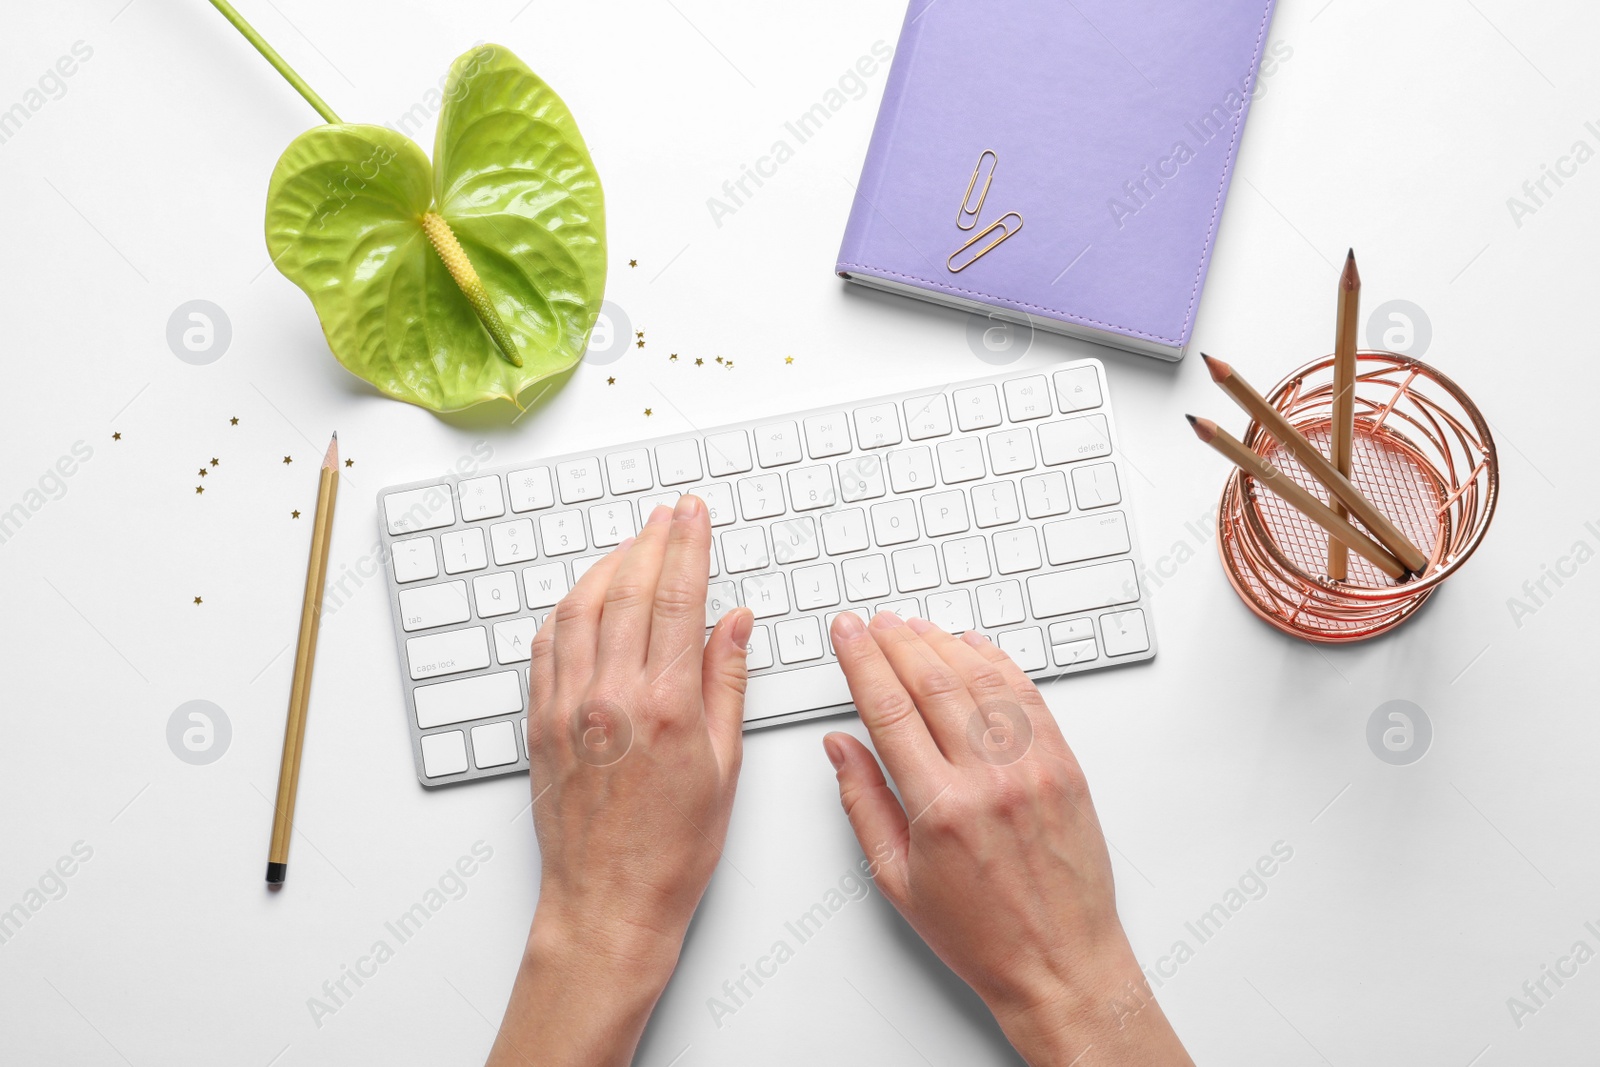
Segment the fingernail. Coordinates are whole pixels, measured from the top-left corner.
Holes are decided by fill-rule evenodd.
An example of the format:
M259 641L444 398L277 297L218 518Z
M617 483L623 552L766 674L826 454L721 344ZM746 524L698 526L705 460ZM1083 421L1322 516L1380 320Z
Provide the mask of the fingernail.
M747 652L749 642L753 627L753 614L748 608L741 608L734 613L735 617L729 626L728 635L733 644L743 652Z
M981 647L990 643L986 635L976 630L969 630L962 635L962 640L974 647Z
M854 640L865 632L865 626L860 616L853 611L845 611L835 618L832 628L836 639Z
M624 552L635 542L635 538L630 536L620 542L612 551L620 553Z
M843 748L835 735L829 734L824 737L823 746L833 768L837 771L842 767L845 757Z
M906 625L917 634L924 634L936 628L931 623L919 617L914 616L904 621Z
M647 521L647 525L652 525L665 522L672 517L673 511L664 505L657 505L652 511Z
M703 507L703 503L698 497L691 494L686 494L677 501L673 514L675 521L689 521L698 517Z
M880 611L872 617L871 626L878 629L890 629L904 625L904 622L899 615L888 611Z

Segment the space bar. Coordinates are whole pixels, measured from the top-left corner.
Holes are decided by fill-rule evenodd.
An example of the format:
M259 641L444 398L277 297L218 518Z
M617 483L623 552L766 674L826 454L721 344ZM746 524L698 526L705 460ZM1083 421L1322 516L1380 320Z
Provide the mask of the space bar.
M743 719L746 724L769 718L853 703L843 672L836 662L748 678Z

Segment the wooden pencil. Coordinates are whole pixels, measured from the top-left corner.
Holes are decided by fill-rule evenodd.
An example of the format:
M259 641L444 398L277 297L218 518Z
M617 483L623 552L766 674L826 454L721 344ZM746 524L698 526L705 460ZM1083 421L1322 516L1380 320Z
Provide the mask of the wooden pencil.
M1241 375L1228 364L1202 353L1202 357L1213 380L1253 417L1272 438L1292 453L1312 476L1329 490L1330 495L1369 530L1377 541L1414 573L1421 574L1427 567L1428 559L1404 534L1400 529L1369 500L1307 439Z
M1411 574L1400 561L1264 458L1260 456L1211 420L1186 415L1199 438L1255 478L1258 482L1325 530L1328 534L1359 554L1395 580L1404 582Z
M1357 375L1357 346L1360 297L1360 280L1352 248L1348 253L1340 281L1337 306L1336 339L1333 373L1333 390L1330 435L1331 460L1338 472L1347 478L1351 477L1354 430L1355 390ZM1347 545L1332 539L1328 545L1328 577L1343 581L1347 575ZM1345 507L1336 500L1334 510L1341 518L1345 517Z
M336 432L329 445L320 471L317 504L313 526L299 632L272 828L266 879L268 885L281 885L285 880L307 714L338 483L338 449Z

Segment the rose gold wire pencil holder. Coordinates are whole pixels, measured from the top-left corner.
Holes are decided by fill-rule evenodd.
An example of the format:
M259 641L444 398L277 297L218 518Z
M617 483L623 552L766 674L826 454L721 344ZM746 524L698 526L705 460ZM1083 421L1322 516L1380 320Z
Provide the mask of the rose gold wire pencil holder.
M1399 583L1356 554L1350 553L1347 580L1337 582L1326 575L1327 533L1237 468L1224 487L1218 516L1219 550L1230 584L1255 614L1282 632L1319 643L1355 642L1386 632L1410 617L1480 545L1496 509L1499 484L1497 452L1489 427L1476 405L1449 376L1417 360L1388 351L1363 351L1358 354L1351 482L1430 559L1423 575ZM1330 435L1334 359L1330 356L1306 364L1277 385L1266 397L1301 433L1327 454ZM1326 503L1330 495L1293 457L1252 420L1242 441Z

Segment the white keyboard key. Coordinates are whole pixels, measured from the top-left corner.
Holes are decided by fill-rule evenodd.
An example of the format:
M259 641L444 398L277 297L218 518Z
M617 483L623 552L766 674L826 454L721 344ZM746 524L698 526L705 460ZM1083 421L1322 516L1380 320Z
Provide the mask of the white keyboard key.
M606 469L610 491L615 496L654 488L654 481L651 474L649 452L645 447L606 454Z
M697 442L693 438L657 445L654 449L660 484L664 486L680 485L700 480L704 476Z
M898 550L891 554L897 590L903 594L935 587L940 584L937 550L931 545L921 545L913 548Z
M874 614L885 612L899 616L902 620L921 616L921 609L918 599L913 597L876 604Z
M711 477L716 478L749 471L752 465L748 436L743 429L706 436L705 441L707 468Z
M455 523L455 512L449 488L443 484L390 494L384 496L384 507L388 530L392 536L451 526Z
M925 598L926 620L949 633L958 635L975 627L970 596L964 588L928 594Z
M1144 613L1140 608L1125 611L1104 614L1100 616L1101 631L1107 655L1112 657L1133 654L1147 651L1150 646Z
M869 449L899 444L901 439L897 405L893 402L862 407L855 410L854 419L859 447Z
M1115 464L1107 462L1072 469L1073 492L1081 511L1115 504L1121 501L1120 487Z
M1032 526L1025 526L1012 530L1000 531L993 534L996 565L999 573L1003 575L1037 569L1042 566L1036 531Z
M782 571L745 577L740 584L745 606L750 608L756 618L767 618L787 614L790 609L786 581Z
M957 538L943 543L942 548L947 579L952 584L988 578L991 574L986 541L982 535L964 538Z
M931 449L926 445L907 449L898 449L888 453L888 465L891 488L898 494L931 488L937 483Z
M446 573L453 574L483 569L488 563L482 528L473 527L440 535L440 547Z
M906 400L903 405L908 439L915 441L948 435L952 431L947 400L941 392Z
M520 610L515 572L503 571L477 577L473 581L473 594L478 616L486 618L515 613Z
M541 466L512 472L506 476L512 511L520 513L552 507L555 503L550 468Z
M1023 671L1041 670L1048 666L1042 634L1038 627L1027 627L1003 632L998 635L997 643L1002 650L1008 653Z
M509 720L477 726L470 729L475 764L479 769L510 764L518 762L519 754L515 734L515 724Z
M495 563L499 566L505 566L534 559L537 555L533 524L531 519L520 519L491 525L489 529Z
M799 516L770 524L772 552L776 564L783 565L817 559L821 551L815 524L812 516Z
M865 601L889 595L890 591L887 563L884 556L875 554L844 561L841 565L846 597L852 601Z
M873 505L870 509L875 543L880 546L888 546L917 540L919 536L915 503L908 499L896 499Z
M841 611L827 613L824 619L823 630L827 637L829 651L832 655L837 653L831 637L833 620L845 612ZM861 619L864 624L870 621L871 615L865 608L851 608L846 610Z
M995 386L991 384L970 387L954 390L953 397L957 426L964 433L999 425L1002 420L998 395Z
M795 607L801 611L809 611L825 607L831 607L840 603L840 593L834 564L821 564L815 566L796 568L792 573L795 595Z
M816 617L803 616L778 623L774 629L780 659L785 665L819 659L823 654L822 636Z
M989 434L987 439L991 468L996 475L1009 474L1033 469L1036 465L1031 436L1026 428L1013 428Z
M572 582L577 583L588 570L605 558L605 553L576 557L571 561L572 573Z
M407 632L464 622L470 618L465 581L459 580L436 585L407 588L399 591L399 604L403 628Z
M493 631L497 663L502 665L519 662L527 662L530 658L531 644L537 629L537 621L532 617L523 617L494 624Z
M796 512L832 507L836 501L831 469L827 464L796 468L788 472L789 497L791 505Z
M1029 519L1035 519L1071 511L1065 471L1050 471L1037 475L1031 475L1021 479L1024 501Z
M959 490L928 494L921 499L924 527L927 537L938 537L967 531L970 527L965 494Z
M729 581L709 583L707 591L705 625L709 628L714 626L725 615L738 606L735 583Z
M850 503L882 497L886 491L880 457L875 454L865 454L838 461L836 468L839 478L840 495L843 502Z
M746 647L746 670L757 670L772 666L774 661L769 628L765 626L753 626Z
M598 548L615 546L623 540L636 534L632 504L626 501L614 501L609 503L594 505L589 508L589 518L594 547Z
M720 536L724 566L729 574L768 569L770 563L764 527L751 526L725 531Z
M676 490L643 495L637 499L638 517L638 528L642 528L648 521L651 514L657 506L664 506L670 509L675 507L677 501L683 494Z
M1099 407L1102 403L1102 394L1096 369L1092 365L1056 371L1053 377L1060 411L1067 414Z
M581 512L575 509L541 516L539 520L540 535L546 555L552 556L580 552L589 548L586 540Z
M745 723L780 718L801 712L851 705L852 698L842 670L835 661L823 664L752 677L747 681L744 714Z
M1098 658L1098 649L1094 640L1088 639L1051 645L1051 652L1055 665L1059 667L1066 667L1092 661Z
M1046 417L1054 413L1050 385L1044 375L1038 375L1010 380L1004 383L1007 411L1011 421L1024 421Z
M469 769L463 732L458 730L423 736L421 740L422 757L425 776L432 778L463 772Z
M1133 562L1125 559L1065 571L1049 572L1027 578L1028 595L1035 618L1045 618L1135 602L1139 597L1139 588Z
M841 411L808 417L803 423L809 457L814 460L845 454L851 451L852 446L846 417Z
M739 479L737 486L739 495L741 516L745 522L782 515L786 509L782 486L782 476L775 473Z
M1014 483L1009 480L973 486L971 490L973 510L977 526L985 529L1018 521L1020 516Z
M1088 515L1045 524L1042 529L1045 545L1046 557L1052 565L1059 565L1128 552L1131 546L1125 515L1121 510Z
M534 609L554 607L570 589L565 563L557 561L523 569L523 585L528 607ZM479 595L480 615L485 614L482 610L483 598ZM514 598L514 586L512 592Z
M828 512L820 516L822 534L825 550L830 556L865 550L869 545L866 515L861 508L852 508Z
M490 665L486 633L482 626L463 629L409 638L406 642L407 657L411 679L416 680L483 668Z
M522 692L517 671L506 671L472 678L415 687L413 697L418 727L425 729L483 718L515 714L523 710Z
M1001 582L978 586L976 590L980 616L983 626L992 628L1024 621L1025 615L1021 585L1016 579Z
M440 573L433 538L425 536L394 542L392 546L392 565L396 583L404 583L433 578Z
M982 442L973 436L941 442L937 447L939 465L942 481L948 485L982 478L986 474Z
M1045 466L1057 465L1110 455L1112 450L1109 428L1104 414L1094 415L1042 424L1038 427L1040 456Z
M1088 616L1074 619L1051 623L1048 629L1049 640L1052 645L1065 644L1094 639L1094 630L1092 621Z
M754 431L758 463L761 467L768 468L795 463L804 458L797 424L791 420L758 426Z
M499 476L487 476L460 481L457 486L462 522L499 517L505 514L505 503Z
M701 485L690 489L689 493L698 497L706 504L711 526L716 527L728 525L737 520L732 486L724 481Z
M561 462L556 465L556 476L562 502L568 504L578 503L599 498L604 494L600 462L597 458L587 457L582 459Z

